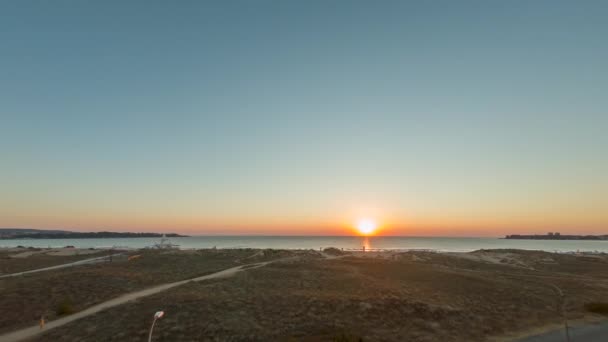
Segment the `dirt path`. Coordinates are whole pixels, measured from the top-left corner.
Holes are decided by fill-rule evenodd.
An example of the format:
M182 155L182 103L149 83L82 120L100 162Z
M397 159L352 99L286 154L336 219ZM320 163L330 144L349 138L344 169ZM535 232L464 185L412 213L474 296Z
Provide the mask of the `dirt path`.
M20 272L10 274L0 275L0 279L5 278L19 276L27 274L46 271L59 269L74 266L81 265L89 263L100 262L106 259L111 256L105 255L103 256L89 259L81 260L75 262L64 264L47 267L38 269ZM111 254L112 257L118 256L124 254L122 253Z
M59 327L74 321L91 315L103 310L129 302L137 299L155 294L186 283L192 281L199 281L220 278L229 277L241 271L264 266L270 263L286 259L280 259L271 261L238 266L207 275L194 278L171 283L160 285L143 290L129 293L113 299L93 306L73 314L50 322L46 324L44 329L40 329L38 325L28 328L23 329L6 334L0 336L0 341L5 342L9 342L20 341L37 335L54 328Z

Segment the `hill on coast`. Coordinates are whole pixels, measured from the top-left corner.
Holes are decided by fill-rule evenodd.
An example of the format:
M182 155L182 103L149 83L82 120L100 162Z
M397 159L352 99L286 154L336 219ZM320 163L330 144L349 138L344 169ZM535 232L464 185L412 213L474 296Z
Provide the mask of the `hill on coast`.
M80 239L85 238L129 238L152 237L160 237L164 234L157 233L145 233L123 232L110 232L106 231L96 232L78 232L59 230L26 229L10 228L0 228L0 239L57 239L76 238ZM165 234L168 237L185 237L182 235L171 233L169 234Z

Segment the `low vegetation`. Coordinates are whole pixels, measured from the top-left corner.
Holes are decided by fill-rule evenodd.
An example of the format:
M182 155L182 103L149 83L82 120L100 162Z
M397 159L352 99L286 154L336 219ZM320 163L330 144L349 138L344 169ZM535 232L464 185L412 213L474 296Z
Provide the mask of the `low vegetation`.
M113 258L112 262L104 262L24 275L19 277L0 279L0 303L3 313L0 317L0 333L14 330L36 324L42 315L49 321L60 316L70 314L126 293L135 291L161 284L192 278L235 266L269 260L289 255L290 252L280 251L264 251L244 249L232 250L164 251L153 250L141 251L131 254L140 256L129 260L127 255ZM65 302L66 298L70 299L68 306ZM20 261L15 258L10 261Z
M473 258L437 253L416 252L404 253L360 253L324 261L312 253L306 257L247 270L230 278L191 283L102 312L57 329L50 330L34 340L101 341L145 340L152 315L161 308L167 315L157 323L154 341L204 340L291 341L482 341L495 336L503 336L549 324L563 323L558 304L560 299L551 286L556 285L566 293L568 319L579 319L585 317L584 303L596 303L605 297L604 279L608 276L608 269L600 262L575 256L543 254L519 251L497 252L494 258L490 258L491 251L484 251L484 258ZM548 255L554 258L549 272L542 269ZM500 259L507 257L517 259L517 264L500 263ZM577 263L578 271L572 269Z
M328 255L333 256L340 256L345 254L343 251L337 248L333 247L330 247L323 249L323 252Z
M589 303L585 304L585 309L590 312L602 315L608 316L608 302L591 302L593 303Z
M66 298L59 303L57 307L56 314L58 316L62 316L71 314L75 312L72 302L70 299Z
M20 249L0 250L0 275L15 273L47 267L64 264L95 257L102 256L102 251L91 253L72 255L49 255L44 253L44 250L35 248L18 248ZM31 254L30 256L24 257L18 257L18 255L24 253Z

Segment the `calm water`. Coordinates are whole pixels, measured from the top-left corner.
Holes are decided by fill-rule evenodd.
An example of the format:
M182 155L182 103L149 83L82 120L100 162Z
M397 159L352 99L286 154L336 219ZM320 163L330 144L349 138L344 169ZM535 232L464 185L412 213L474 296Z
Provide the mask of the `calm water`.
M470 251L480 249L511 248L565 252L572 251L593 251L608 252L608 241L604 241L510 240L494 238L462 238L424 237L359 237L341 236L337 237L319 236L195 236L180 238L171 238L170 242L176 244L185 249L192 248L250 248L303 249L317 249L323 247L335 247L347 249L360 249L364 246L369 249L428 249L440 251ZM14 247L19 245L29 247L61 247L69 245L82 248L109 247L114 246L134 248L143 248L159 242L160 238L109 238L105 239L48 239L0 240L0 247Z

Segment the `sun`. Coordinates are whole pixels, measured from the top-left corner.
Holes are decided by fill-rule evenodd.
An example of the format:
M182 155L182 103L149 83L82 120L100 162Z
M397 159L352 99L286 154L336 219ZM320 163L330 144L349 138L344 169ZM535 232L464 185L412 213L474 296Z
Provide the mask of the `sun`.
M357 223L356 227L359 232L364 235L369 235L374 233L374 232L377 228L377 223L372 219L360 219Z

